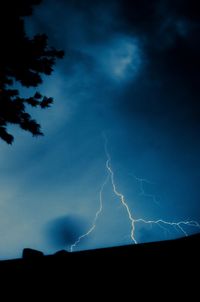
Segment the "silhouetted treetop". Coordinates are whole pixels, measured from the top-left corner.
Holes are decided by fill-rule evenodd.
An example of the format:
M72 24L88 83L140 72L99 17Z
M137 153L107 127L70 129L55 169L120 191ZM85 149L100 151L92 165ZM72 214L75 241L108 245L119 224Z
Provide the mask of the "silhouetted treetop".
M53 99L42 95L37 91L32 97L24 98L20 96L20 92L16 90L14 84L17 82L26 87L36 87L42 83L42 75L49 75L52 73L56 60L63 57L64 53L48 45L48 37L44 34L39 34L30 39L26 34L23 17L31 15L33 5L39 4L42 0L22 0L18 1L8 0L0 3L0 26L1 42L0 65L0 137L10 145L13 141L13 137L7 130L8 124L17 124L23 129L30 132L35 136L42 134L40 125L26 112L26 106L29 105L33 107L47 108L53 103Z

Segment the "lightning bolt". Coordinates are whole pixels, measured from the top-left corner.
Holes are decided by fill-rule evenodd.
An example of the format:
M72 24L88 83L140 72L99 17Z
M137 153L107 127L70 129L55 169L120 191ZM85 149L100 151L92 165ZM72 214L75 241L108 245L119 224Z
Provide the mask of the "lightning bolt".
M136 180L140 185L140 196L142 196L152 199L155 204L159 206L160 206L160 205L155 195L154 194L150 194L145 192L144 186L145 182L147 184L152 184L153 186L153 183L146 179L142 178L140 178L134 175L134 177Z
M187 232L185 231L184 226L195 227L199 228L200 230L200 224L196 221L190 220L192 221L187 221L171 222L160 219L156 220L147 220L143 219L139 218L141 219L136 219L135 222L136 223L152 224L156 224L162 228L166 229L163 225L171 226L175 228L176 230L176 228L182 232L185 236L188 236Z
M125 208L126 209L131 226L131 232L130 236L133 242L137 244L137 241L134 235L135 227L137 223L140 223L153 225L157 225L161 228L168 232L168 229L165 228L165 226L171 226L178 229L180 231L186 236L189 236L184 228L186 226L199 228L200 230L200 224L196 221L190 220L192 221L188 221L170 222L162 219L154 220L146 220L142 218L138 219L133 218L131 211L125 199L124 195L117 190L116 185L114 179L114 173L111 166L111 159L107 146L107 139L105 136L105 151L107 158L106 166L108 171L109 171L114 194L119 198L122 204ZM140 183L141 195L148 197L150 197L155 201L153 202L158 203L155 196L152 194L146 194L143 185L146 181L146 183L152 183L147 180L143 178L139 178L135 176L134 176L136 180Z
M94 218L92 225L88 231L82 235L71 245L70 250L72 253L74 249L78 244L79 244L82 239L88 236L95 230L98 219L103 210L103 192L105 187L109 180L109 177L108 174L102 185L99 192L99 206Z
M138 243L137 242L134 236L135 224L135 220L132 216L131 212L123 194L117 190L117 189L114 178L114 173L111 166L111 159L110 155L108 151L107 144L107 138L105 137L104 136L105 140L105 144L104 146L107 159L106 163L106 167L110 175L111 182L114 194L119 198L121 203L125 209L127 213L129 221L130 221L131 227L131 238L134 243Z
M88 236L95 230L98 219L103 210L103 197L102 197L105 186L108 184L109 180L111 181L112 189L114 194L119 200L121 204L124 208L127 214L128 219L130 223L130 227L131 229L130 233L130 237L134 244L138 243L135 237L135 228L137 224L141 223L152 226L157 225L166 232L170 231L166 228L170 226L173 227L176 231L180 231L184 236L189 236L184 227L191 227L200 228L200 224L196 221L192 220L184 221L172 222L161 219L153 220L147 220L143 218L135 219L132 214L124 195L118 190L115 180L114 172L112 168L111 161L111 157L108 151L107 142L107 137L103 133L104 141L104 148L106 156L106 165L107 175L100 189L99 194L99 206L90 229L85 233L78 238L70 247L70 251L73 252L74 248L80 243L82 239ZM152 198L154 202L158 203L157 202L156 198L153 194L149 194L145 193L144 187L144 183L150 183L148 180L134 176L135 178L140 184L141 195Z

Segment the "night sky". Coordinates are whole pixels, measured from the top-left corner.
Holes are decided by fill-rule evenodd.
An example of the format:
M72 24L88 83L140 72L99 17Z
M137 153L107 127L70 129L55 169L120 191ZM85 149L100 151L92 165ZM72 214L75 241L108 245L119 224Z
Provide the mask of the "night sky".
M54 97L55 103L51 108L44 111L31 109L31 113L41 124L45 137L35 138L15 127L11 128L15 135L15 142L11 147L0 140L0 259L20 257L24 247L38 249L49 254L61 249L68 249L82 235L90 230L99 207L101 189L107 177L105 144L106 140L117 191L123 194L134 219L156 220L161 219L170 222L194 220L200 222L199 188L200 170L200 143L199 139L200 127L200 91L199 87L200 69L199 9L196 0L157 1L147 0L130 1L126 0L44 0L42 4L35 8L33 17L25 19L28 36L43 32L48 34L50 44L65 50L65 58L56 65L53 75L45 79L39 90L45 94ZM96 227L90 235L83 238L74 250L81 250L120 245L131 244L131 225L125 208L113 191L111 180L109 178L102 193L103 209L96 222ZM172 226L139 223L135 225L136 242L146 242L176 238L183 236L181 230ZM189 234L197 233L199 228L186 226L184 230ZM29 95L35 89L23 89L22 94Z

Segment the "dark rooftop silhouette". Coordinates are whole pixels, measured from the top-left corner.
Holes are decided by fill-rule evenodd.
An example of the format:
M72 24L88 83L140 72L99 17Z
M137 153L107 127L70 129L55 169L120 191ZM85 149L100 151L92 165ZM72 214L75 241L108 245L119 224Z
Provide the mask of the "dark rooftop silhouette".
M76 252L71 253L64 250L59 251L52 255L44 255L42 252L26 248L22 253L23 258L3 261L0 261L0 270L6 272L26 272L27 276L37 272L48 275L49 271L59 273L72 270L75 268L79 270L85 269L100 270L105 269L108 271L112 271L112 269L117 267L125 270L127 266L137 271L142 267L165 267L167 268L170 263L170 267L176 268L181 267L184 262L185 267L192 265L194 263L199 264L200 246L200 234L198 234L185 237L180 239L134 245L121 246Z

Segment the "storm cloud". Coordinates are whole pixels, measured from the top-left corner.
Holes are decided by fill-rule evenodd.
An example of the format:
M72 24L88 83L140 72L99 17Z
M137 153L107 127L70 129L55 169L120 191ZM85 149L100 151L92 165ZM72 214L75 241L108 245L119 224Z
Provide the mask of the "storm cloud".
M56 66L54 74L42 84L40 91L55 98L55 103L49 111L32 113L41 124L46 137L36 140L15 129L16 143L12 148L1 143L0 160L1 211L0 228L3 235L0 240L2 258L15 257L26 246L40 249L47 253L53 252L57 248L64 248L64 240L68 246L85 230L85 226L90 227L99 205L99 191L107 175L105 167L106 157L102 132L106 133L113 170L118 188L125 196L135 218L157 219L161 218L171 221L176 221L189 219L200 220L199 197L198 186L200 170L199 116L200 112L199 97L199 69L200 65L199 16L196 1L153 1L142 0L138 1L118 0L103 1L59 0L46 0L34 10L34 15L26 20L27 31L30 36L38 32L48 33L50 44L65 50L65 59ZM110 182L103 193L104 210L100 216L96 229L87 240L81 242L77 249L84 249L126 244L130 243L130 225L123 208L113 194ZM139 225L136 231L137 238L140 242L179 237L180 233L170 229L167 235L162 229ZM147 179L142 188L138 178ZM197 230L188 228L190 234ZM63 218L70 217L70 224ZM48 234L47 227L52 226Z

